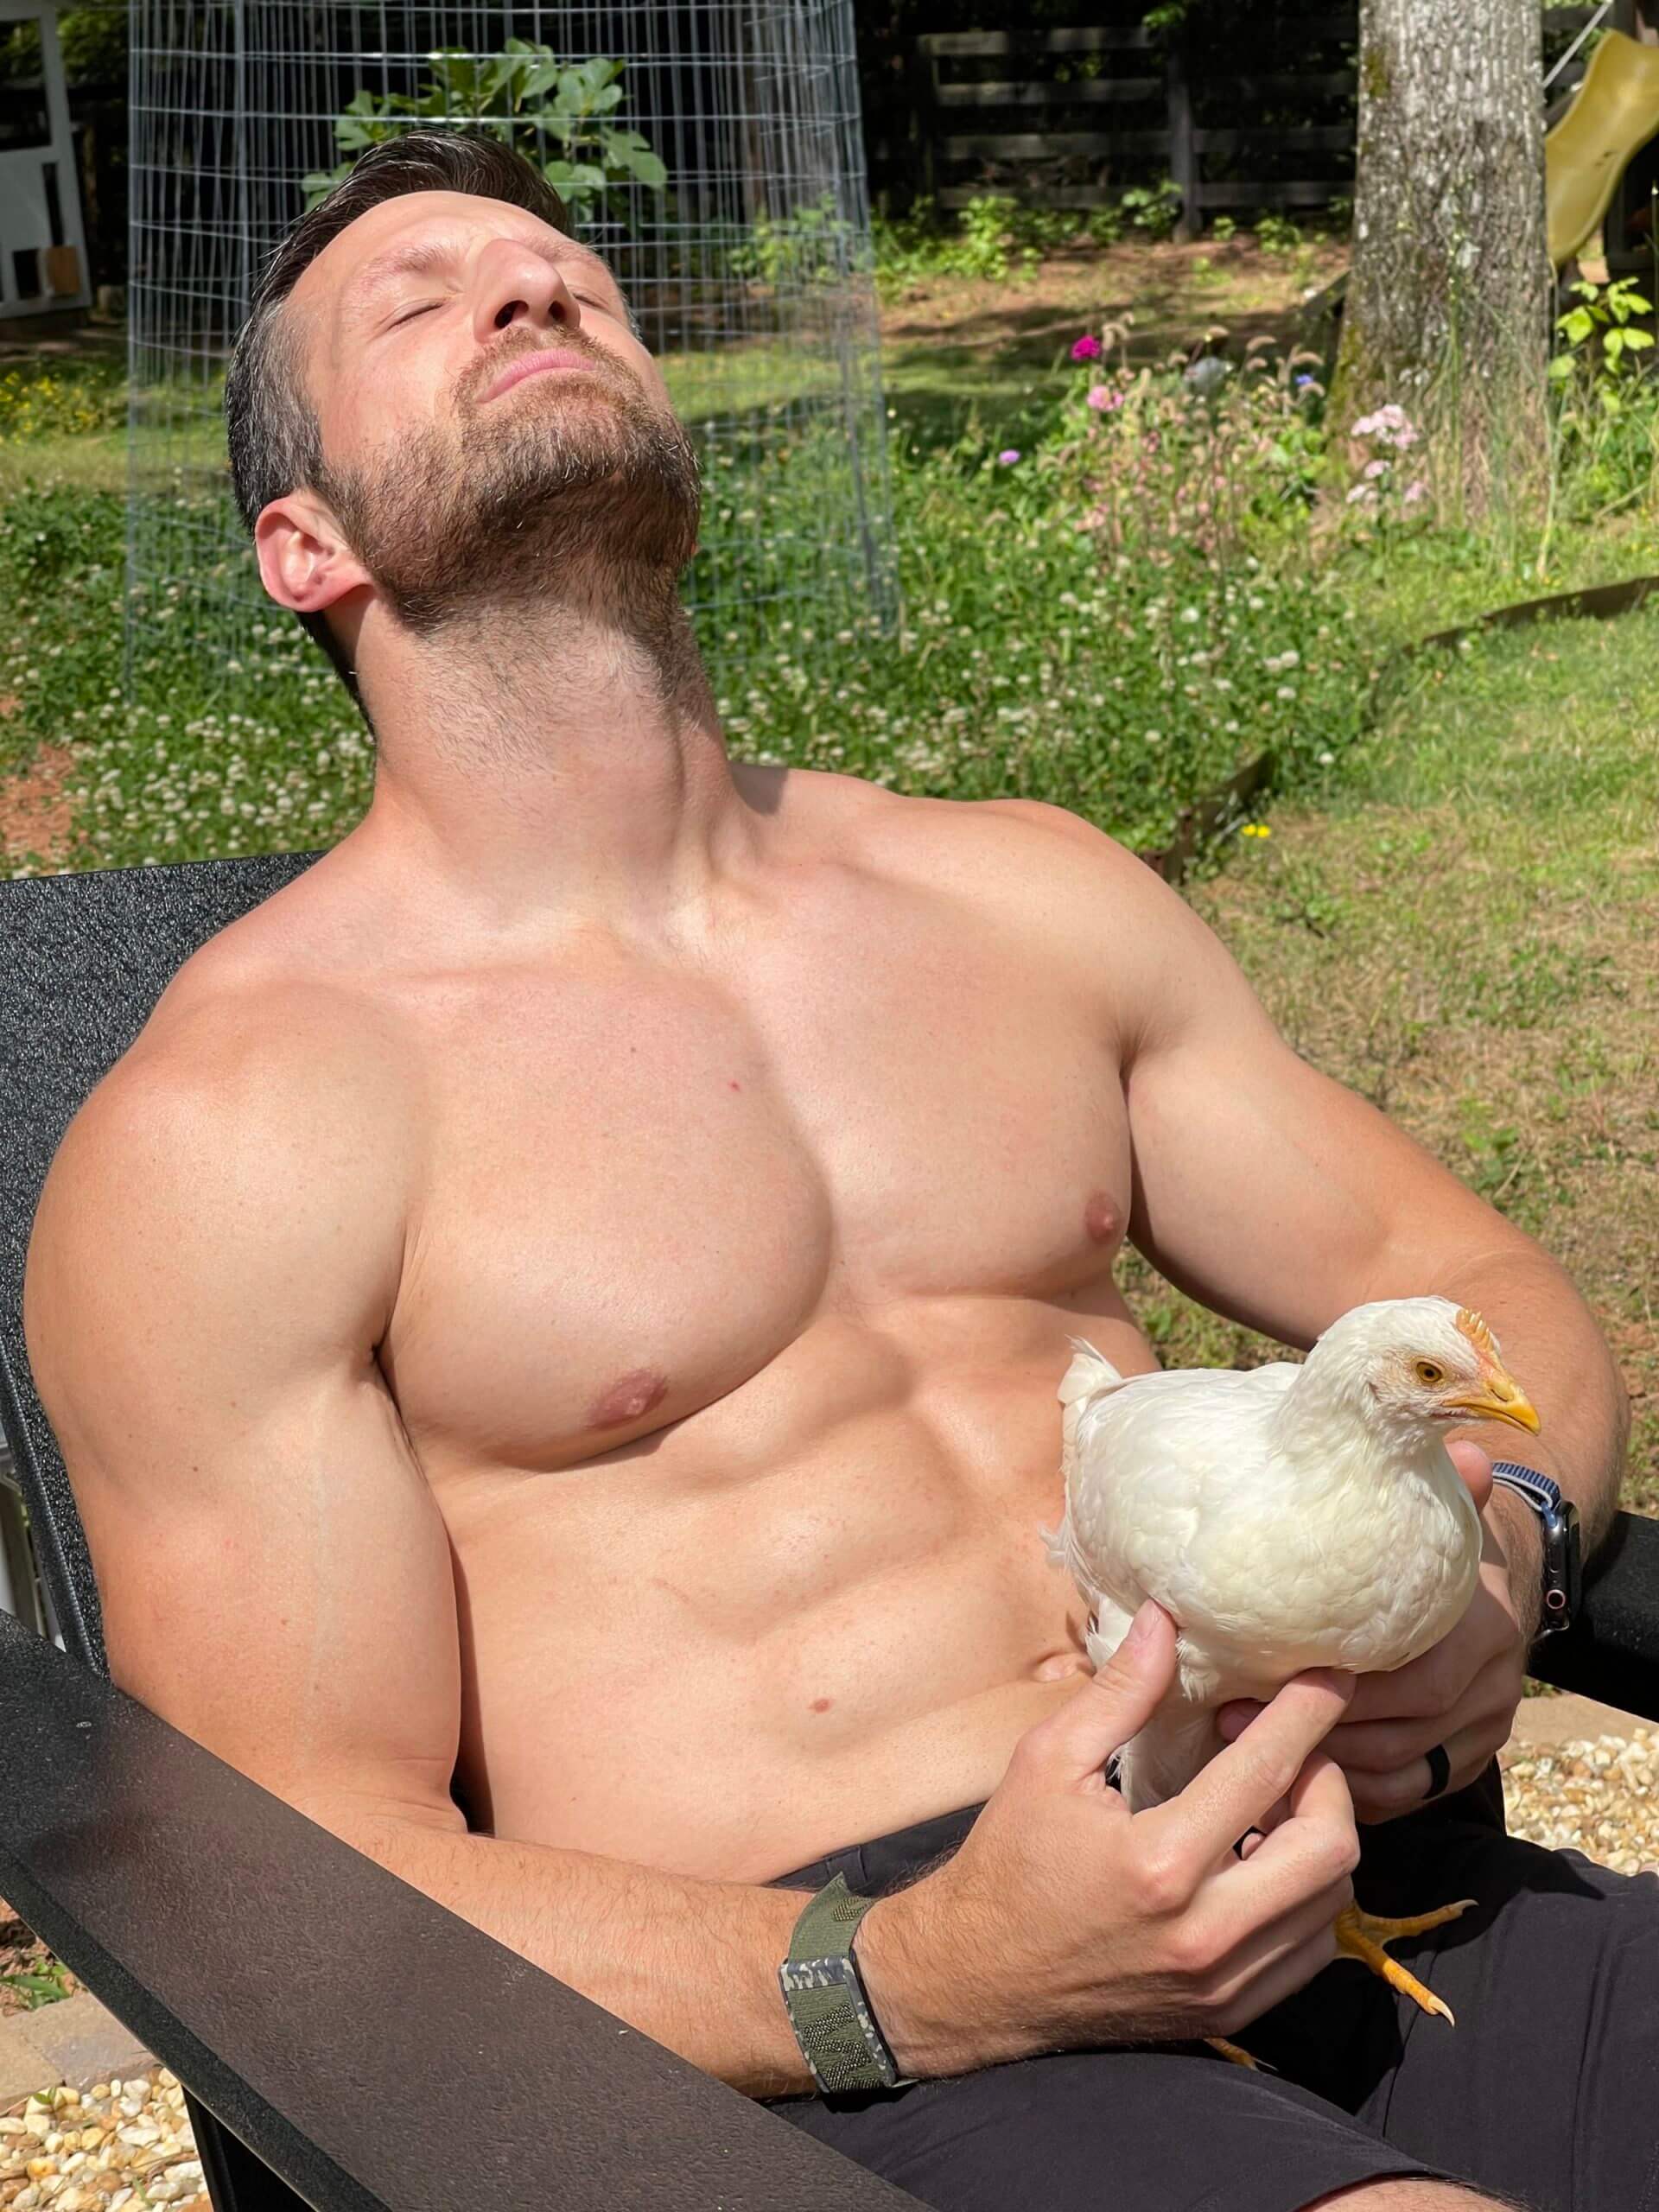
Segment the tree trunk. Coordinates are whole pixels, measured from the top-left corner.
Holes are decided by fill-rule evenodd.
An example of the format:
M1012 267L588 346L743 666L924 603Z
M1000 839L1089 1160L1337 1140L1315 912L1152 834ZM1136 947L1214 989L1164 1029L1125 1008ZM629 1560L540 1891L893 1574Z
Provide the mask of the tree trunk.
M1551 277L1545 249L1541 26L1538 0L1362 0L1354 244L1333 399L1334 419L1343 425L1391 401L1423 432L1422 473L1441 499L1477 512L1535 477L1546 461L1545 401Z

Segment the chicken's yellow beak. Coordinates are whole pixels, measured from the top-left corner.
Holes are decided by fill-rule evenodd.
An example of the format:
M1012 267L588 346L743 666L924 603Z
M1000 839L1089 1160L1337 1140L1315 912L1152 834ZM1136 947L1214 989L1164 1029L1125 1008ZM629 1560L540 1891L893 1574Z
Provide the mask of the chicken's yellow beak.
M1522 1389L1504 1370L1494 1367L1486 1373L1484 1389L1449 1402L1449 1405L1475 1419L1501 1421L1535 1434L1541 1428L1540 1416Z

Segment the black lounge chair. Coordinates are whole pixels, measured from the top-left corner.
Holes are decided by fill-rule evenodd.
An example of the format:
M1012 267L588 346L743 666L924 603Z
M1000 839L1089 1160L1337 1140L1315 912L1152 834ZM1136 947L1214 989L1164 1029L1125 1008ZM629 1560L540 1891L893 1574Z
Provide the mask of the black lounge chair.
M92 1561L54 1439L32 1386L20 1320L23 1264L35 1208L49 1161L79 1104L137 1036L169 979L200 945L321 856L302 854L0 881L0 1416L24 1499L54 1637L0 1611L0 1891L82 1981L182 2081L214 2212L873 2212L915 2202L626 2025L339 1840L166 1723L110 1682ZM1659 1719L1659 1522L1624 1516L1591 1567L1583 1622L1534 1655L1545 1678Z

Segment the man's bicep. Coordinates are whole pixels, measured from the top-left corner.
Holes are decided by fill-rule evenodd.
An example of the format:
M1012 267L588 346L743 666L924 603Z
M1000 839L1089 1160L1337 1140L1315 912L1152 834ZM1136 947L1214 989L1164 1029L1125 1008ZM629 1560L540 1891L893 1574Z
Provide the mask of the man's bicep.
M126 1106L99 1109L67 1138L43 1192L29 1253L24 1318L31 1364L60 1443L92 1555L113 1681L199 1743L323 1823L339 1827L343 1807L445 1821L460 1727L460 1647L448 1534L372 1357L373 1244L348 1195L293 1176L264 1144L195 1109L146 1116Z
M1182 901L1160 886L1162 925L1155 953L1143 969L1144 1019L1126 1081L1135 1178L1130 1237L1167 1278L1204 1304L1286 1342L1306 1345L1348 1306L1385 1294L1442 1250L1501 1242L1510 1231L1478 1198L1370 1103L1304 1062L1280 1036L1231 955Z

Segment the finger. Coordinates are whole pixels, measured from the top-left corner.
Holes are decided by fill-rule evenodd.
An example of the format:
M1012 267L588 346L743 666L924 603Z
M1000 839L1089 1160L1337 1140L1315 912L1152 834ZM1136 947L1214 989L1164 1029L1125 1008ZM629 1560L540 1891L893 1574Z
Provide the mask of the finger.
M1432 1802L1428 1796L1434 1773L1426 1756L1388 1774L1356 1776L1350 1782L1356 1817L1362 1824L1374 1826L1404 1815L1465 1787L1484 1770L1498 1746L1499 1731L1490 1719L1457 1732L1444 1744L1448 1764L1448 1783Z
M1225 1741L1234 1741L1264 1708L1261 1701L1251 1700L1230 1700L1217 1709L1217 1728Z
M1310 1754L1287 1793L1287 1811L1266 1834L1265 1840L1249 1860L1252 1907L1259 1920L1276 1912L1294 1910L1306 1895L1346 1881L1359 1857L1355 1808L1347 1778L1328 1751L1317 1749Z
M1190 1866L1211 1867L1292 1788L1310 1753L1344 1713L1352 1693L1352 1676L1316 1669L1294 1677L1250 1725L1241 1738L1218 1752L1175 1798L1139 1817L1173 1832L1176 1847L1192 1854Z
M1467 1614L1462 1624L1424 1654L1397 1669L1360 1675L1344 1725L1357 1725L1362 1721L1443 1718L1455 1706L1492 1655L1495 1643L1488 1638L1484 1620L1471 1624Z
M1235 2035L1291 1996L1301 1990L1338 1955L1333 1926L1334 1914L1290 1952L1262 1967L1218 2013L1216 2031L1226 2036Z
M1283 1911L1264 1920L1254 1903L1240 1904L1243 1886L1223 1877L1209 1886L1185 1920L1185 1933L1201 1953L1215 1957L1216 1964L1201 1980L1214 2002L1233 2003L1254 1978L1321 1938L1330 1938L1328 1955L1337 1948L1332 1933L1338 1914L1352 1901L1352 1885L1345 1879L1305 1894Z
M1037 1761L1051 1776L1072 1782L1097 1777L1108 1759L1145 1726L1174 1681L1178 1632L1170 1616L1150 1599L1142 1605L1111 1657L1060 1708L1025 1732L1016 1753Z
M1418 1720L1361 1723L1332 1730L1327 1748L1351 1778L1390 1774L1422 1760L1430 1748L1445 1741L1445 1732L1452 1715ZM1460 1724L1465 1716L1455 1716Z
M1493 1731L1493 1749L1507 1736L1518 1693L1515 1663L1507 1655L1501 1655L1482 1669L1462 1697L1447 1713L1421 1719L1344 1723L1333 1729L1326 1747L1351 1778L1390 1772L1412 1765L1436 1745L1444 1745L1461 1732L1486 1727Z
M1264 1923L1256 1919L1248 1927L1236 1949L1224 1959L1217 1980L1236 1987L1246 1977L1287 1958L1332 1929L1339 1913L1354 1900L1351 1882L1345 1878L1315 1891ZM1333 1955L1336 1948L1333 1937L1330 1949Z
M1290 1802L1288 1794L1265 1810L1258 1818L1255 1824L1255 1829L1264 1835L1274 1832L1290 1815Z
M1492 1461L1489 1454L1472 1440L1460 1439L1446 1443L1447 1453L1458 1472L1470 1491L1478 1510L1484 1511L1492 1490Z

